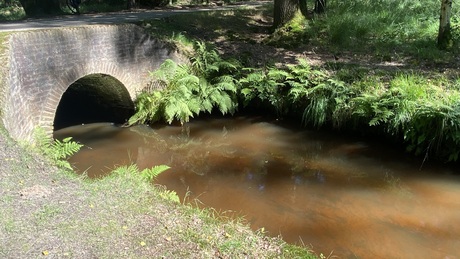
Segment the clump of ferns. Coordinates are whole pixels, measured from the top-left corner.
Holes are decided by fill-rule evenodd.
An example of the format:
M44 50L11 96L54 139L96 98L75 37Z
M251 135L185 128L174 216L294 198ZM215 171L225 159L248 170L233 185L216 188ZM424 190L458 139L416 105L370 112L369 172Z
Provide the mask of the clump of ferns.
M286 82L291 76L287 71L273 67L269 67L261 69L253 69L247 68L243 70L248 74L239 80L240 88L240 95L242 98L243 105L246 106L256 101L263 104L266 103L273 107L279 118L287 113L288 113L288 101L286 97L287 93L287 87Z
M448 93L428 79L415 75L398 75L386 85L381 85L369 90L365 90L357 96L350 100L353 116L367 122L368 126L377 127L383 132L399 140L400 139L406 143L407 150L418 155L424 155L425 159L431 156L449 161L458 161L460 138L460 95L452 93Z
M155 90L141 93L136 100L136 113L129 119L128 124L131 125L142 123L152 123L161 120L171 123L176 120L182 125L201 112L210 112L216 107L222 114L233 113L236 109L236 81L230 74L238 72L238 64L228 61L223 60L215 50L209 50L207 46L203 43L197 42L195 46L195 56L191 58L190 64L178 64L171 60L167 60L162 64L158 70L151 73L152 78L165 86L163 90Z
M289 94L290 100L299 107L303 108L302 120L305 125L312 125L318 128L330 122L333 126L338 127L347 122L351 115L349 101L351 97L355 95L354 91L342 81L334 78L324 70L311 67L306 60L300 59L298 64L289 66L287 71L292 75L287 82L290 86Z
M323 70L311 67L306 59L299 59L298 64L290 65L283 69L274 67L270 67L262 69L247 69L248 74L240 79L241 89L241 94L243 98L243 103L246 105L255 100L268 103L275 108L277 115L280 116L303 109L302 120L305 125L310 124L316 127L320 127L326 123L331 122L338 126L350 117L348 105L348 101L352 93L344 82L333 78Z

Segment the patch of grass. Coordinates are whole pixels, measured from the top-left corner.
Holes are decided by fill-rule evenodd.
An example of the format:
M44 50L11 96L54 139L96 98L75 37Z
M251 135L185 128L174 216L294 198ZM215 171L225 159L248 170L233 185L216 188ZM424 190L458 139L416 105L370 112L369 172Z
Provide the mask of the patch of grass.
M273 45L278 47L282 47L290 49L299 47L309 42L309 38L307 33L304 33L309 30L309 24L306 20L304 16L298 11L294 17L290 22L275 30L265 41L266 44Z
M391 0L374 1L368 0L358 0L356 1L332 1L328 4L327 11L324 15L314 16L308 20L304 19L303 24L304 31L300 30L287 31L284 35L295 34L291 39L308 39L311 45L317 46L323 50L332 53L350 52L371 55L377 60L384 61L398 61L409 57L418 60L429 60L433 62L446 63L458 54L458 48L452 53L448 53L438 50L436 46L436 40L439 23L439 3L435 1L424 0L416 3L408 0L401 1ZM458 46L460 29L458 24L460 12L454 10L452 16L452 25L455 36L454 40ZM281 46L286 46L284 37L276 37L272 39L272 43ZM303 22L295 20L286 26L292 27Z
M312 253L308 254L305 254L305 248L293 245L286 245L283 251L283 255L285 258L298 259L313 259L318 258L322 259L325 258L322 254L318 257Z

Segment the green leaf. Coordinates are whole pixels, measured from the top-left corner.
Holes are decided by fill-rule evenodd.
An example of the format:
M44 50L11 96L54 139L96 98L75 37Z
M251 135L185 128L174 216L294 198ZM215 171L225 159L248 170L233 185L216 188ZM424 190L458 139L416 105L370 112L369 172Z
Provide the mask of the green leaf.
M151 168L147 168L141 171L140 173L143 178L149 182L153 180L159 175L170 168L169 166L165 165L158 165Z

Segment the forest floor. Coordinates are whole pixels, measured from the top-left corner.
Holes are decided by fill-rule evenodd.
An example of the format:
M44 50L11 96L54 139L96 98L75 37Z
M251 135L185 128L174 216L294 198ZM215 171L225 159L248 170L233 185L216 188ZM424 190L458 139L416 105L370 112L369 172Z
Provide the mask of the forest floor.
M364 44L351 47L330 46L326 41L322 42L322 36L308 38L297 38L295 33L288 36L291 30L299 30L288 26L281 29L277 32L273 32L273 8L265 8L271 4L263 2L259 5L250 6L240 5L241 12L237 9L198 13L187 15L178 15L152 21L154 26L147 26L148 30L165 35L169 33L165 29L186 35L189 38L194 38L214 45L222 56L237 57L241 60L245 61L248 67L257 67L269 65L283 66L296 63L299 58L306 59L310 65L333 70L345 66L392 73L397 72L417 72L431 74L445 74L459 77L460 56L455 55L456 51L443 53L449 58L441 59L442 55L432 54L414 55L414 52L430 51L431 47L425 45L435 45L437 39L433 36L432 42L424 42L419 45L424 45L412 47L411 43L395 46L391 49L379 49L371 44ZM312 20L318 19L318 15L310 13L308 19ZM143 25L149 24L147 20Z

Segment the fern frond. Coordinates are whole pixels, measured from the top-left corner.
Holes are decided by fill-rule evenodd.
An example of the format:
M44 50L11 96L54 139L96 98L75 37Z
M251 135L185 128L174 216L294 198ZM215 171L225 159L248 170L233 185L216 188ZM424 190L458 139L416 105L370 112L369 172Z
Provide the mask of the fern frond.
M68 137L62 140L51 140L44 130L40 128L35 130L35 138L38 149L43 155L52 161L55 165L59 167L68 169L72 169L71 165L65 160L79 151L83 145L79 143L72 140L72 137Z
M156 178L159 175L170 168L169 166L165 165L159 165L151 168L147 168L141 171L140 173L142 177L146 180L150 182Z

